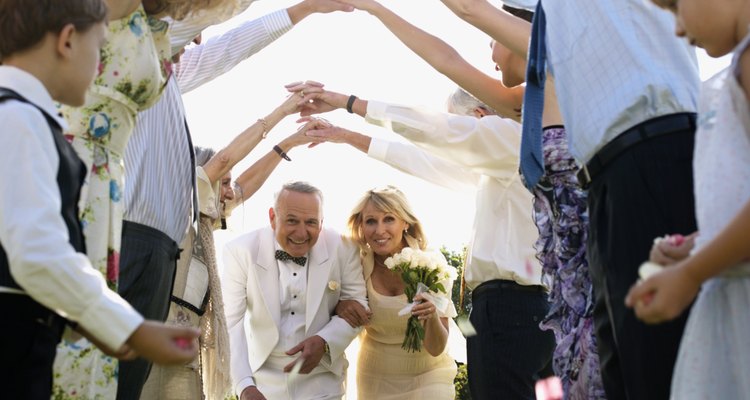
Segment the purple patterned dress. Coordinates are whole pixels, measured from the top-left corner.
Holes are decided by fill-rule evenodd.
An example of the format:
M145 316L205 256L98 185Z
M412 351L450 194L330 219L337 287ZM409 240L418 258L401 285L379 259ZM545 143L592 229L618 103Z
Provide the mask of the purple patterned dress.
M577 164L568 151L565 129L561 126L545 127L543 134L543 148L545 164L545 174L534 190L534 216L540 235L535 245L543 270L543 280L551 290L549 295L550 311L540 325L541 329L554 331L557 345L553 357L553 368L556 375L560 377L566 399L605 399L605 394L601 380L592 313L594 300L592 285L586 258L586 245L588 230L587 194L580 186L576 177Z

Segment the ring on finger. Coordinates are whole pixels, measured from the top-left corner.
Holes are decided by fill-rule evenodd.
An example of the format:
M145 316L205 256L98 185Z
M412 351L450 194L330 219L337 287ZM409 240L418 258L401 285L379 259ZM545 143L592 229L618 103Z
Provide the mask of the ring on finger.
M301 92L300 90L300 95L301 97L305 97L305 94L303 89Z

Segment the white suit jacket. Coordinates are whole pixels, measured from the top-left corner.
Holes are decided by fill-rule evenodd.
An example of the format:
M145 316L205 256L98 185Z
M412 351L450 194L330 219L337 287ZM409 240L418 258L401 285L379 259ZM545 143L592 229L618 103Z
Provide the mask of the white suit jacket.
M275 237L272 229L267 227L243 235L227 244L224 251L224 300L230 339L230 357L231 373L236 392L241 393L244 388L254 384L253 373L262 367L279 340L279 330L280 312L279 271L275 253ZM309 254L307 292L305 317L306 323L306 338L319 334L330 346L330 357L324 356L319 365L342 377L348 365L343 352L361 329L352 327L342 319L334 315L334 310L339 300L356 300L367 306L366 289L363 277L358 248L353 242L334 231L324 228ZM249 329L245 329L244 319L246 312L249 318Z

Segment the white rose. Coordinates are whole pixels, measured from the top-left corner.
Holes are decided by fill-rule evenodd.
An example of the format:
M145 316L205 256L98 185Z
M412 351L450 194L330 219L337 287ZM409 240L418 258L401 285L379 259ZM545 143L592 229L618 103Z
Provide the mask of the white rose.
M412 263L412 258L414 254L414 250L409 247L406 247L402 249L402 250L399 254L400 258L403 263Z
M335 281L336 280L332 280L328 282L328 288L332 291L336 291L339 287L340 286L339 282Z
M428 253L420 252L416 254L415 255L413 263L420 267L426 268L430 270L434 269L433 264L431 258Z

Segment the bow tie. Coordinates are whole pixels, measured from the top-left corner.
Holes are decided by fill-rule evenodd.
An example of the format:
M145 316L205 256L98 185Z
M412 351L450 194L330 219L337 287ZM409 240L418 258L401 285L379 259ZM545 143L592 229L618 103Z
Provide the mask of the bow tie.
M286 261L290 260L295 263L301 266L305 266L307 258L303 256L301 257L296 257L292 256L288 253L286 251L280 250L276 250L275 257L278 260L282 261Z

